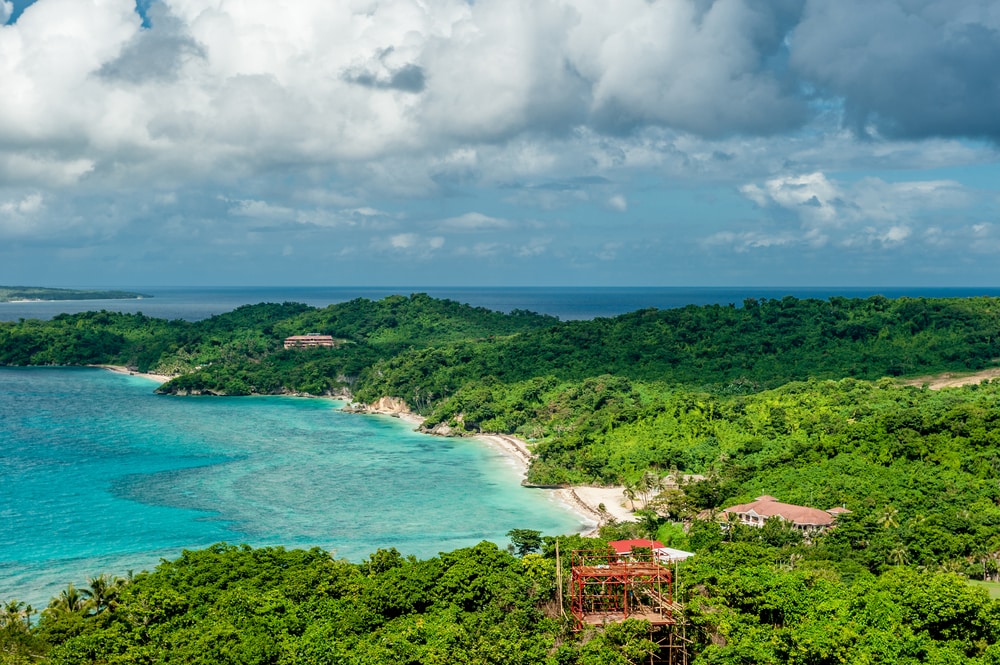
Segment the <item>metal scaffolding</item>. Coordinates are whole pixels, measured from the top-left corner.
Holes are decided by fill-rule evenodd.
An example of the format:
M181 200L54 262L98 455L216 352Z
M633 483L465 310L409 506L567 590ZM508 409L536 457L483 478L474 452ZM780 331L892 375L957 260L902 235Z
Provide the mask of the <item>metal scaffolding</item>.
M660 648L660 655L652 658L651 663L687 664L686 635L683 608L674 598L674 575L668 562L658 561L651 549L637 549L626 555L620 555L612 549L601 551L574 551L572 555L571 594L571 608L577 630L623 621L629 618L648 621L650 625L650 638Z

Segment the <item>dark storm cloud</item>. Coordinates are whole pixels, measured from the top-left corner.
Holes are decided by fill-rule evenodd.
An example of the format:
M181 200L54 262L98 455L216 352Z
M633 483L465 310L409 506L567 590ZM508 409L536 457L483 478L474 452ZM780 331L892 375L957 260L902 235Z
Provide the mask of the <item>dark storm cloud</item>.
M889 138L976 137L1000 141L1000 11L994 0L839 0L835 2L811 1L792 37L791 65L804 81L814 84L826 95L843 98L846 125L863 135L869 126Z
M366 87L380 89L391 89L418 94L424 90L426 83L426 76L422 67L409 63L393 68L387 62L388 57L392 55L394 49L388 48L380 52L374 62L367 65L353 67L344 73L343 77L345 81Z

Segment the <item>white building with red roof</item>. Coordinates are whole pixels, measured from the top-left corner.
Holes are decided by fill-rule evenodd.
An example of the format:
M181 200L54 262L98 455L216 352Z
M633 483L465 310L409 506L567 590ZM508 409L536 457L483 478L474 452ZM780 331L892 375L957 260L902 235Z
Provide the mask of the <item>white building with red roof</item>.
M631 556L633 549L639 548L651 550L657 561L664 563L676 561L682 561L694 555L694 553L673 548L665 547L662 542L645 539L632 539L628 540L611 541L608 544L615 552L619 558L625 559Z
M310 333L306 335L292 336L285 338L283 345L285 349L300 348L317 348L321 347L332 348L336 346L336 342L332 336L315 333Z
M818 533L834 525L837 515L851 512L845 508L837 507L828 510L824 510L780 502L776 498L767 495L756 498L753 502L732 506L723 510L724 515L736 515L742 524L755 527L763 527L766 520L772 517L777 517L792 524L796 528L807 533Z

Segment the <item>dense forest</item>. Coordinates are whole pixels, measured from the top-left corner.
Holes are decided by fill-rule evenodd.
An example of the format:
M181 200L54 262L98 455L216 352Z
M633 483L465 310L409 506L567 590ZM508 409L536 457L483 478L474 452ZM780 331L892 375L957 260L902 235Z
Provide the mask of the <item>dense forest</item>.
M421 561L381 549L359 564L333 559L321 550L254 549L221 544L162 562L154 571L125 578L94 577L83 587L67 586L41 614L13 600L0 607L0 662L66 664L111 663L402 665L626 665L645 662L656 649L645 623L633 620L577 632L558 610L554 537L547 537L513 555L488 542ZM857 532L837 529L809 547L795 541L795 534L779 528L732 530L724 542L717 526L694 534L699 554L679 567L678 597L685 603L693 662L719 664L796 663L917 663L991 665L1000 662L1000 603L956 574L895 565L877 577L854 560ZM571 548L599 548L602 539L559 537L564 567ZM622 526L606 528L608 537L622 535Z
M1000 360L1000 299L912 299L748 300L741 305L639 311L617 317L567 322L523 311L504 314L420 295L313 308L293 303L252 305L196 323L103 312L0 324L0 365L114 364L176 376L159 390L169 394L335 393L366 403L394 396L425 417L425 428L457 434L504 433L528 440L535 454L528 481L540 484L619 484L644 507L635 524L608 524L601 538L649 536L698 553L681 568L680 591L694 635L695 663L1000 663L1000 604L970 582L1000 578L1000 381L932 391L912 377L989 368ZM393 552L378 552L361 564L333 560L325 553L223 547L186 554L132 580L91 579L115 598L69 589L28 629L24 609L11 600L0 619L0 662L24 662L43 654L50 662L473 663L631 663L653 648L643 627L625 624L592 634L573 634L557 612L553 538L513 555L487 543L420 562ZM847 507L835 528L810 542L778 522L756 530L717 522L719 510L764 494L818 508ZM283 349L284 337L314 332L333 336L335 348ZM602 545L569 535L563 547Z

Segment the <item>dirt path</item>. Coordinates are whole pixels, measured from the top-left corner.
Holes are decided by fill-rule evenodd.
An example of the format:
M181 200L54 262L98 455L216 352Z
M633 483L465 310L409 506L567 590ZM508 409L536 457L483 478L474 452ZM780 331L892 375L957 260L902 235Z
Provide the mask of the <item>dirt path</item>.
M984 380L993 379L1000 377L1000 368L991 368L970 374L945 373L939 375L919 377L906 380L902 382L904 385L921 386L925 385L931 389L938 389L950 387L957 387L967 385L977 384Z

